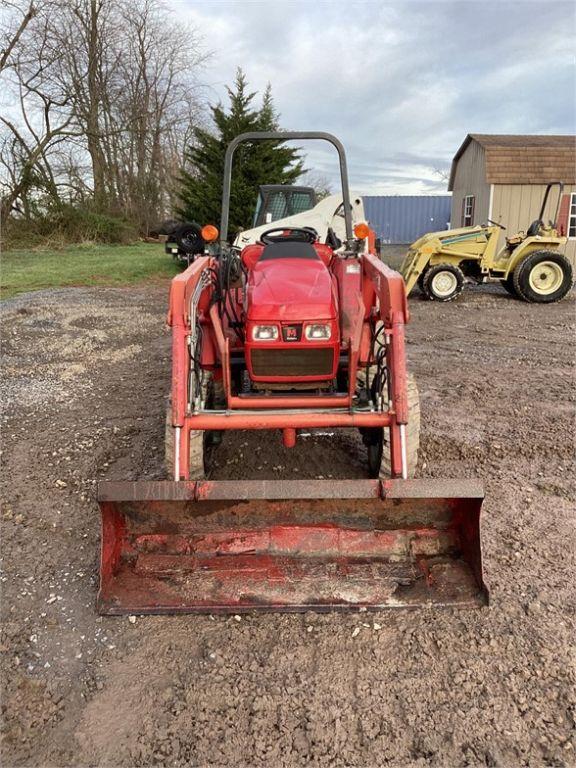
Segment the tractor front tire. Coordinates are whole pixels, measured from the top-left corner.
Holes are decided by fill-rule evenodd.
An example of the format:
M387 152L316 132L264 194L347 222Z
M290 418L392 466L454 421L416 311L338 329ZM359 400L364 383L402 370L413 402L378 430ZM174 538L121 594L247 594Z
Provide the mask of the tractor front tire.
M408 422L406 426L406 439L407 471L408 477L414 477L417 465L420 440L420 404L419 393L416 381L412 374L407 373ZM389 432L385 431L379 475L380 479L389 479L391 476L391 462L389 440L388 441Z
M212 450L221 440L221 432L193 430L190 433L190 469L188 479L193 480L203 480L209 469ZM165 468L169 479L174 479L175 430L172 424L171 396L167 400L165 427ZM203 398L208 409L223 407L224 399L222 381L215 381L211 373L205 373L203 384Z
M418 388L414 377L411 373L407 373L408 423L406 427L406 437L407 471L408 477L414 477L417 467L420 438L420 405ZM389 439L389 431L385 429L369 430L364 437L368 455L368 464L369 476L372 478L391 479L391 461ZM388 389L384 386L383 397L383 406L386 411L389 406ZM359 371L358 380L359 387L365 386L365 371ZM370 366L369 374L371 381L376 372L376 366Z
M204 459L205 449L205 445L204 432L196 430L190 432L190 467L189 480L199 480L205 478L205 463ZM165 432L165 469L170 481L174 479L175 430L172 424L172 413L170 399L166 409Z
M464 274L460 268L454 265L448 264L439 264L433 266L426 270L422 283L422 290L426 298L431 301L446 302L453 300L463 291L465 279Z
M523 258L516 266L512 275L514 288L520 298L530 303L550 303L559 301L567 295L573 285L573 272L571 263L563 254L553 251L536 251Z

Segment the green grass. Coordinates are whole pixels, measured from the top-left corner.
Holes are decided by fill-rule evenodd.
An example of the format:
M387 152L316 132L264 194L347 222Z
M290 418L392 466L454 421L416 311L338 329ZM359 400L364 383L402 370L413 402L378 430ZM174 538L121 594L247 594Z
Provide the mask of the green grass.
M165 252L162 244L138 243L126 246L83 244L64 248L60 250L17 250L7 251L2 254L0 264L0 297L5 298L21 293L46 288L70 286L117 286L133 284L153 279L172 277L181 270L176 262Z

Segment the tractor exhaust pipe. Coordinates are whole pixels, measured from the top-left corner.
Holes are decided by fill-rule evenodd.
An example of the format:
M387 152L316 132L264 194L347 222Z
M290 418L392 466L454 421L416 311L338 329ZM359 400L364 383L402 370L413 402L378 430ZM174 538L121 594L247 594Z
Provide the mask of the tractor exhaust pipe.
M257 610L335 610L369 608L432 606L480 606L488 603L488 591L483 579L480 534L481 486L472 481L398 480L306 481L105 482L99 485L102 531L101 581L97 607L103 614L150 613L235 612Z

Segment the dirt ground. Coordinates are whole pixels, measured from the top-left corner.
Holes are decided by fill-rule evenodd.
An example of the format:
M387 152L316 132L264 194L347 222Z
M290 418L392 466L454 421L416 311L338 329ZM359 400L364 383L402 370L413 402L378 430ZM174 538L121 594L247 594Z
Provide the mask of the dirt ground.
M94 490L98 479L161 478L164 404L169 378L169 336L163 325L167 288L159 286L135 289L64 289L25 295L4 303L2 576L3 766L505 766L575 766L574 551L574 296L555 306L528 305L512 299L498 287L468 290L457 302L441 306L413 299L407 353L421 388L423 431L419 476L482 478L486 488L483 530L486 574L493 601L488 609L338 614L273 614L227 617L98 618L94 609L100 524ZM260 446L258 436L238 433L219 448L214 478L363 477L365 456L361 442L351 435L301 440L291 453L271 438Z

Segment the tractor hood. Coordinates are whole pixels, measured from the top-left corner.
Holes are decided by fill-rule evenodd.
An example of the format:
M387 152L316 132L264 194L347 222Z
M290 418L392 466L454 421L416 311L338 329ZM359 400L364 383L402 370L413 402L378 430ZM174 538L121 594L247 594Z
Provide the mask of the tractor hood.
M311 320L334 320L337 316L337 295L332 276L323 262L319 259L282 258L267 261L263 260L259 261L250 272L247 291L248 309L248 320L288 322Z

